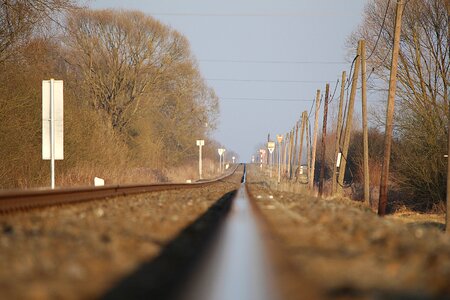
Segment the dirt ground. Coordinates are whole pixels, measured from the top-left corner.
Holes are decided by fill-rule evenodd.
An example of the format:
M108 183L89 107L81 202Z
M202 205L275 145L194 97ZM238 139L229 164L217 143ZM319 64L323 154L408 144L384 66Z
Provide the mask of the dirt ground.
M225 194L239 187L242 171L242 166L239 172L218 184L190 190L178 190L144 194L48 208L0 216L0 299L91 299L99 297L120 278L133 271L144 261L150 260L158 254L162 248L184 228L200 216L216 201Z
M286 272L297 278L297 285L291 284L286 288L288 299L302 299L302 290L305 286L316 291L319 298L332 299L450 299L450 237L441 231L440 216L405 216L397 215L380 218L363 204L346 199L321 199L308 196L306 192L298 193L278 192L270 189L263 174L256 168L251 168L247 179L249 191L254 198L272 233L272 238L279 247L289 266Z

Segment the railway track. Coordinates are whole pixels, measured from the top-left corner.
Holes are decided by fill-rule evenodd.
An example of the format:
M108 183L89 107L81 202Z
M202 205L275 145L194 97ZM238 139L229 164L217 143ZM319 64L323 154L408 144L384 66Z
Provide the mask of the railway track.
M219 199L208 211L180 233L160 254L157 258L142 265L139 269L122 280L104 296L102 300L129 299L169 299L192 300L245 300L249 299L268 300L278 299L269 258L252 201L247 191L246 182L246 167L244 171L239 189Z
M320 199L304 195L271 190L259 168L250 166L248 182L241 166L228 177L220 179L216 183L184 184L182 188L144 194L81 203L0 215L0 299L179 299L183 300L262 299L387 299L449 299L450 241L437 229L415 224L412 228L392 219L381 219L369 211L346 199ZM184 190L185 186L199 187Z
M0 192L0 214L50 206L55 205L61 205L111 197L124 196L142 193L154 192L168 190L197 188L207 186L218 182L234 174L239 166L237 164L230 172L220 177L210 180L201 181L192 183L173 183L151 184L125 185L114 185L98 187L65 188L53 190L46 189L19 191L10 191Z

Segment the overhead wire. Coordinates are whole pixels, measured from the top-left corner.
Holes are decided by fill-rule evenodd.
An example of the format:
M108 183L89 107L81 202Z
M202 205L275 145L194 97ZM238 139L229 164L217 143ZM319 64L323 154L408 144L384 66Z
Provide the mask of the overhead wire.
M340 81L338 78L336 81L336 83L331 99L330 98L329 104L331 104L334 99L335 93L337 89L337 87Z
M373 48L370 54L368 55L367 60L369 60L375 51L381 36L382 31L384 28L385 23L387 16L388 11L390 6L390 1L392 0L388 0L388 1L384 15L381 27L380 26L380 30L378 34L377 39Z
M302 12L286 12L272 13L274 12L266 13L213 13L215 12L198 13L194 12L178 13L169 12L169 13L160 12L150 13L150 15L155 16L171 16L194 17L300 17L327 17L334 16L338 17L347 16L351 16L353 15L343 11L339 14L331 11L327 12L310 12L304 11Z
M309 99L305 99L287 98L255 98L235 97L219 97L220 99L225 100L230 100L249 101L258 101L265 102L263 101L274 102L309 102L314 100Z
M197 61L201 62L220 63L236 63L257 64L334 64L332 65L341 64L347 64L347 62L341 61L296 61L274 60L252 60L230 59L198 59Z
M325 81L303 80L286 80L266 79L243 79L223 78L206 78L207 81L214 81L235 82L257 82L268 83L272 82L277 83L324 83L329 81Z

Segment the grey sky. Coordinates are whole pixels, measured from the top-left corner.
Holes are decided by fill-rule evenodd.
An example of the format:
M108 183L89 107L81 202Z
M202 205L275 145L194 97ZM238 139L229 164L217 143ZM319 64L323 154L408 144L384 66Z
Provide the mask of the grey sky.
M317 88L324 90L326 82L330 82L332 90L343 69L349 72L350 64L346 63L347 51L345 44L349 35L359 25L366 0L230 0L226 1L210 0L179 0L149 1L97 0L90 3L92 8L120 8L140 10L151 15L184 34L190 40L192 52L198 60L203 76L215 90L220 99L220 121L218 130L214 134L215 138L229 148L239 153L242 161L248 161L255 150L256 145L266 140L268 131L273 135L287 132L301 116L302 111L310 109ZM307 101L285 101L288 99L309 100ZM256 100L241 100L232 98L250 98ZM263 101L255 99L271 99Z

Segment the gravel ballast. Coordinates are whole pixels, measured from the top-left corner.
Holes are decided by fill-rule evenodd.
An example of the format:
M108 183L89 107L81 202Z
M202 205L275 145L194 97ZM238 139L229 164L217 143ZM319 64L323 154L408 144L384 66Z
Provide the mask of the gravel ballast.
M437 228L424 224L408 225L392 218L380 218L363 204L346 199L333 198L321 199L300 193L277 192L269 188L264 174L254 167L250 169L248 178L249 190L272 232L277 244L285 256L296 275L314 284L324 298L356 299L450 299L450 237ZM293 289L289 298L300 299L302 291Z

